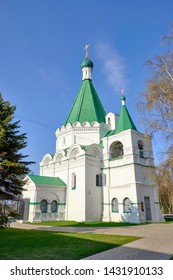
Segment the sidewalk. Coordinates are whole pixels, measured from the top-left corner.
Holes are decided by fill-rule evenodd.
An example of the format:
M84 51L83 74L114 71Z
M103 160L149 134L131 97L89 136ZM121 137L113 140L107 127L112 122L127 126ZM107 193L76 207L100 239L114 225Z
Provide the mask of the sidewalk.
M74 232L89 233L106 234L121 235L138 236L143 238L119 247L93 255L89 257L85 258L85 260L169 260L173 254L173 223L167 224L154 224L138 226L117 227L103 228L89 228L83 227L79 228L75 227L58 227L44 226L29 224L11 223L11 227L24 229L43 230L62 232Z

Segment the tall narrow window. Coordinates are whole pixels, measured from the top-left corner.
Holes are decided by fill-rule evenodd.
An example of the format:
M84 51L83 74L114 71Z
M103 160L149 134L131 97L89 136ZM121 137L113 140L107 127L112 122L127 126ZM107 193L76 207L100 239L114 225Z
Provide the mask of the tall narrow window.
M51 212L55 212L53 213L57 212L58 208L57 201L55 200L54 199L51 203Z
M74 172L72 175L72 189L76 189L76 174Z
M108 118L108 124L111 125L111 118Z
M115 213L119 212L118 199L117 198L113 198L112 201L112 212L117 212Z
M47 211L47 206L48 204L46 200L44 198L42 201L41 199L40 205L40 209L42 213L48 212Z
M96 186L102 186L103 184L103 179L102 174L97 174L96 177Z
M140 139L138 142L139 155L142 159L144 156L144 147L142 146L144 146L142 141Z
M123 209L124 213L131 213L131 208L130 199L129 198L125 198L123 202Z

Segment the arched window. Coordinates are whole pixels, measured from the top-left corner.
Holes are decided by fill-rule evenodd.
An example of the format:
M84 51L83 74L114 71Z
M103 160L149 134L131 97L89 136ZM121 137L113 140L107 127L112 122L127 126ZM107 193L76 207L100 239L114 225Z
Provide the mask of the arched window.
M113 198L112 201L112 212L119 212L118 199L117 198Z
M110 147L110 159L119 158L117 157L122 157L124 153L123 148L123 146L121 142L117 141L115 142L113 142Z
M123 212L126 213L131 213L131 208L130 199L129 198L125 198L123 202Z
M51 203L51 212L57 212L58 208L58 205L56 200L53 200Z
M111 118L109 116L108 120L108 124L111 125Z
M40 209L42 213L48 212L47 211L47 206L48 204L46 200L44 198L42 201L41 199L40 205Z
M139 155L142 159L144 156L144 146L142 141L140 139L138 142Z
M72 173L72 189L76 189L76 174L74 173Z

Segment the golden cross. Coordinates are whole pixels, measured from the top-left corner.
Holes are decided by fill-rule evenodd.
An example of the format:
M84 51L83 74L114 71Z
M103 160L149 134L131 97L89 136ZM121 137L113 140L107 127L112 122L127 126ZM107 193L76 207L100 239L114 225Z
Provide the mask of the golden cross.
M86 44L85 48L83 49L87 52L86 53L85 57L88 58L88 54L90 54L88 52L89 44Z

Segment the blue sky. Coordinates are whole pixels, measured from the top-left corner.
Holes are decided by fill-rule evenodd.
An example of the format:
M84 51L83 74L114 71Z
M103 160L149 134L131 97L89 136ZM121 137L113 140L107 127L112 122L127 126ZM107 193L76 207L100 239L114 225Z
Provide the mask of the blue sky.
M37 163L31 167L32 173L39 174L39 163L45 154L55 152L55 130L64 124L72 105L81 83L81 73L80 64L85 55L84 48L87 42L90 46L89 57L94 63L93 75L93 83L106 111L119 113L121 105L120 98L122 88L124 88L127 99L126 105L138 129L143 132L140 116L136 109L136 103L140 98L140 93L145 89L145 81L150 74L144 65L145 61L161 51L160 41L163 34L167 32L173 20L173 1L169 0L90 0L84 1L72 0L0 0L0 89L4 98L17 106L16 117L21 120L21 132L27 132L28 146L23 153L29 154L29 158ZM156 141L153 142L156 151L157 150Z

